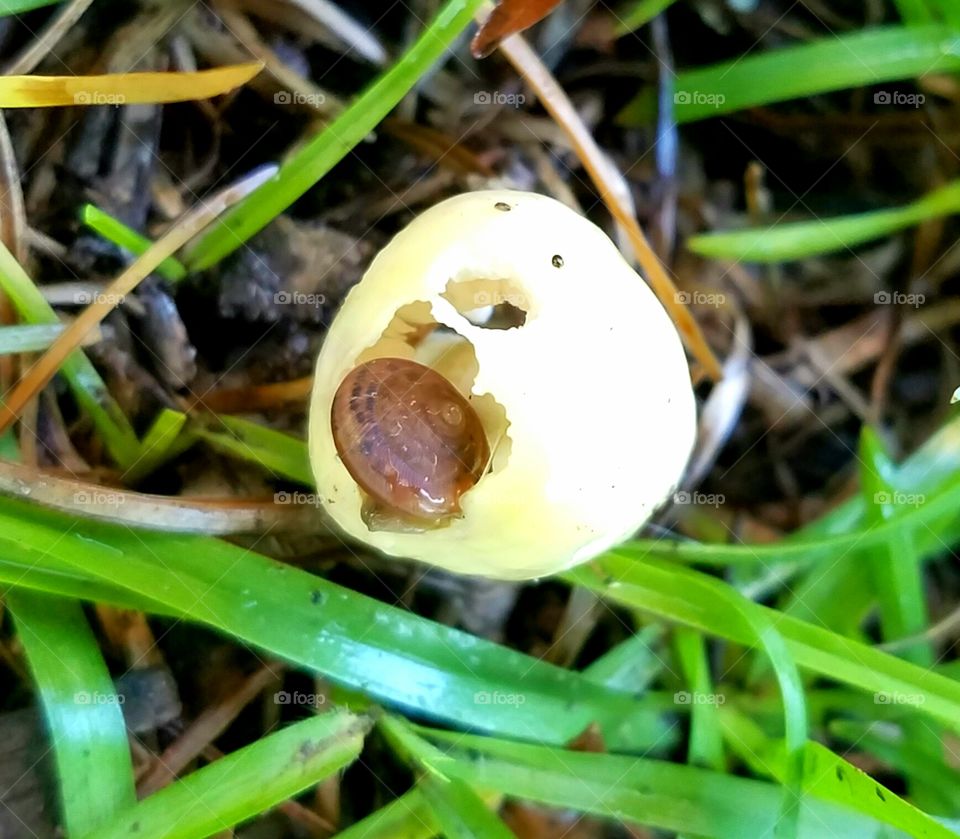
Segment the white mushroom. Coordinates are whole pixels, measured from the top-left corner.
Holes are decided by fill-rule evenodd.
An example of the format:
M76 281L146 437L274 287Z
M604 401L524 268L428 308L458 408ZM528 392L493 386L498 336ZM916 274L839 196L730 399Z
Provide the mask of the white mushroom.
M458 572L517 579L545 576L588 560L633 534L676 487L695 440L695 402L681 341L659 301L598 227L558 202L532 193L499 190L469 193L442 202L420 215L381 251L334 319L318 359L310 416L310 456L322 505L336 524L351 537L387 554L420 560ZM463 481L451 498L444 499L445 461ZM357 366L386 357L414 361L435 372L398 363ZM407 466L419 458L443 474ZM487 445L468 434L478 420ZM444 432L467 434L451 444Z

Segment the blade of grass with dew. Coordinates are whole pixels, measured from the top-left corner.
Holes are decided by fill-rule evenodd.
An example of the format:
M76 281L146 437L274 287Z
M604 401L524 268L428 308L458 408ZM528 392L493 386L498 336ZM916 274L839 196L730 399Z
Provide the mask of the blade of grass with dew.
M565 573L562 578L572 583L586 586L608 600L742 644L752 644L754 637L745 625L744 615L757 614L763 623L774 622L792 660L799 666L839 682L858 687L869 692L894 691L923 694L922 712L943 722L953 730L960 731L960 683L829 631L748 601L728 585L712 577L666 562L632 559L612 551L590 564Z
M126 730L119 699L95 639L78 604L56 597L18 589L9 591L6 596L45 717L56 764L64 827L69 836L79 836L97 829L117 811L135 803L133 772Z
M674 117L680 124L788 100L895 80L916 78L932 72L949 73L960 70L960 38L952 27L941 25L909 26L896 25L865 29L737 58L723 63L681 71L675 80ZM654 114L655 92L647 89L629 104L617 119L628 125L647 124Z
M809 741L804 748L802 787L806 794L855 810L915 837L936 837L940 839L955 837L955 833L918 808L876 781L862 770L815 741ZM730 747L755 771L782 781L788 771L782 743L767 737L749 718L728 706L719 711L725 737Z
M433 839L439 832L432 810L427 804L420 790L415 787L403 795L344 830L336 834L336 839Z
M458 779L445 779L432 775L427 775L419 782L418 786L434 815L445 839L516 839L515 835L484 803L477 794L464 782Z
M203 537L141 532L105 524L76 521L44 509L0 497L0 556L25 568L60 570L66 565L88 577L159 602L167 612L176 612L386 703L465 727L552 742L565 742L596 721L611 745L644 751L664 741L669 727L660 715L637 708L633 696L599 687L580 675L414 615L225 542ZM489 700L496 691L524 697L515 705Z
M105 239L135 256L141 256L155 243L89 202L82 207L80 217L82 222ZM186 268L174 257L167 257L156 267L156 272L173 283L185 278L187 274Z
M139 836L154 839L192 839L228 830L240 822L264 812L330 776L354 762L360 754L369 725L368 720L344 711L332 711L294 724L274 732L190 774L122 812L94 832L74 835L95 839L134 839Z
M80 350L73 352L60 368L80 406L91 418L112 458L121 465L131 462L139 449L139 443L131 425L119 406L109 394L105 385L96 370ZM29 323L60 325L56 314L7 248L0 242L0 286L13 303L22 318Z
M925 747L920 747L909 738L902 727L891 723L864 722L847 719L837 719L830 722L829 733L840 740L849 743L851 749L870 754L903 776L921 780L928 789L935 791L946 813L960 812L960 774L954 769L944 765L940 749L932 753Z
M193 433L216 450L228 455L258 464L276 477L286 478L311 487L314 482L306 442L256 423L231 415L216 416L215 422L223 425L224 431L214 430L207 427L193 427Z
M185 414L168 409L163 409L143 437L138 454L121 477L125 482L134 485L153 472L168 459L178 452L178 442L188 419Z
M277 175L229 211L186 250L183 259L189 269L199 271L211 267L248 240L312 187L374 129L380 122L436 63L457 37L469 24L484 0L448 0L418 39L401 58L358 97L337 119L285 161Z
M0 327L0 355L35 352L45 349L63 332L63 326L56 324L38 324L36 325L5 326Z
M698 767L624 755L587 753L413 726L420 736L448 749L442 758L433 758L438 772L447 777L457 777L479 788L497 790L519 798L689 835L731 838L774 835L780 817L782 788L769 782L733 776ZM799 837L822 837L825 823L830 825L830 834L839 837L887 837L890 833L877 821L849 808L807 797L799 804Z
M614 32L618 37L635 31L663 12L677 0L636 0L629 9L622 10L617 18Z
M717 711L718 704L713 688L706 651L706 643L703 634L684 627L678 627L674 632L674 649L688 689L677 694L676 701L683 702L685 698L690 706L690 727L687 758L689 763L723 771L725 762L724 758L722 738Z
M0 76L0 109L72 106L155 104L200 100L227 93L245 84L261 71L263 64L253 62L197 71L175 72L141 72L98 75L41 76L37 75L16 75Z
M765 263L801 259L855 247L916 225L924 221L960 212L960 181L954 181L927 194L916 201L900 207L844 216L734 231L721 231L694 236L687 240L687 247L695 253L709 258Z

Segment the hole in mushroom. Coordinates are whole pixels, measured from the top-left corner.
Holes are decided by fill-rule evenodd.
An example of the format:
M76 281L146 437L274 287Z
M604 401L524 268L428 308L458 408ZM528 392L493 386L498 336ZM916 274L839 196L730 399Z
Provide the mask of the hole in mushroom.
M483 328L504 330L521 327L526 323L530 307L530 302L526 291L520 284L508 279L495 279L476 278L449 281L441 296L447 300L472 324Z
M465 336L436 320L429 302L416 301L400 307L378 340L356 358L356 365L382 358L399 358L417 362L442 376L467 402L479 421L489 447L489 460L477 483L464 491L461 497L466 498L473 489L489 476L502 470L509 460L511 441L507 433L509 425L505 409L491 393L476 394L472 392L479 369L479 364L474 346ZM367 494L361 486L362 506L360 516L370 531L413 532L447 526L463 514L441 518L435 522L413 519Z

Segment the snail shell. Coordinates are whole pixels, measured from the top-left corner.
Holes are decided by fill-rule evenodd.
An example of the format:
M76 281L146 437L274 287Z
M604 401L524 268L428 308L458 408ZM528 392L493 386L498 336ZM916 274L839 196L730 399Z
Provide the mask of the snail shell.
M477 483L489 462L489 445L478 415L465 397L444 377L423 364L400 358L378 358L356 366L342 381L334 396L331 414L334 443L346 469L380 511L434 525L460 513L460 497Z

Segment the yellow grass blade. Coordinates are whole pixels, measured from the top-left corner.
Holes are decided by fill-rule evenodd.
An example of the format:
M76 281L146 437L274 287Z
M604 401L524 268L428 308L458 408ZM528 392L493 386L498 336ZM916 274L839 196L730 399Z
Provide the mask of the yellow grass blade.
M252 62L193 72L156 72L79 76L0 76L0 108L12 108L163 103L203 99L225 93L246 83L262 69L262 63Z

